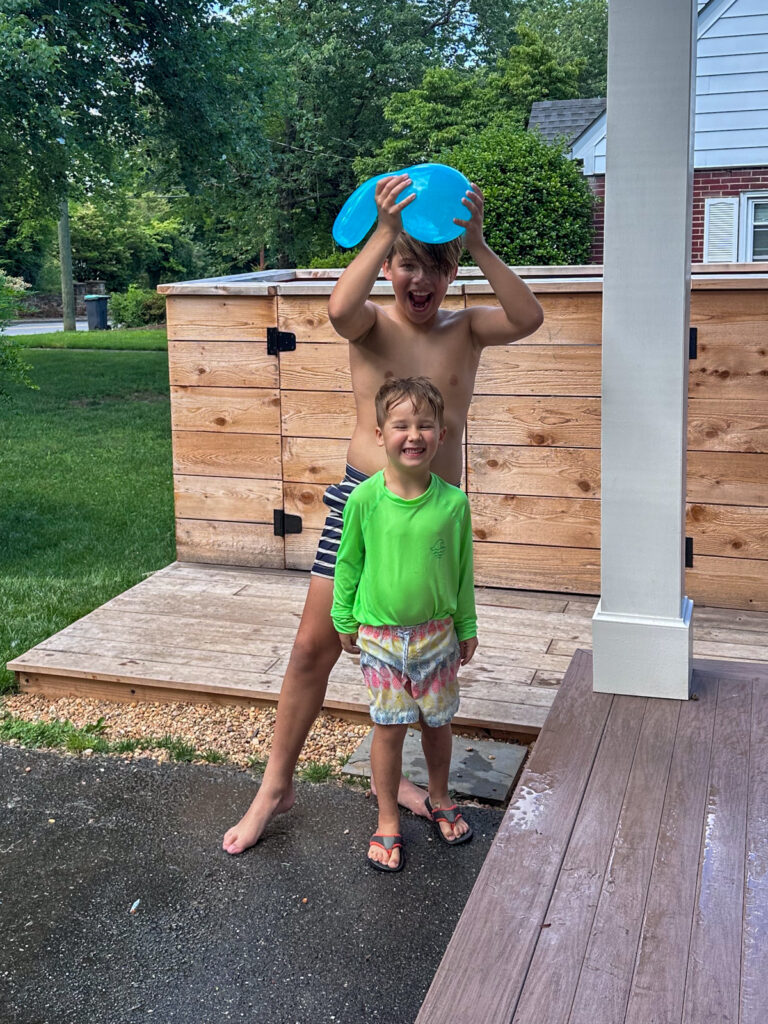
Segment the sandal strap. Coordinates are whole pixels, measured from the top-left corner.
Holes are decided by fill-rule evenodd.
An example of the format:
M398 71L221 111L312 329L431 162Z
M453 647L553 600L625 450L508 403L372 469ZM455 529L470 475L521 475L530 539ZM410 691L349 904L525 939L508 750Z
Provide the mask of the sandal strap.
M452 825L459 820L463 820L463 814L457 808L458 804L448 808L432 808L432 820L437 822L444 821Z
M385 851L390 852L396 848L402 848L402 839L401 834L387 835L375 834L370 841L370 845L377 845L383 848Z

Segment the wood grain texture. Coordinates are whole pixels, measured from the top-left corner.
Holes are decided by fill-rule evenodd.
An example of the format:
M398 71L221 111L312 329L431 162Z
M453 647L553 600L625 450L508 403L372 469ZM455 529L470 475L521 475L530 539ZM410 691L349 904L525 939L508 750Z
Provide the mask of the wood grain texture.
M743 558L726 558L702 555L694 557L694 567L686 570L686 592L696 602L716 607L731 608L749 608L768 612L768 563L763 560Z
M293 352L281 353L280 362L281 386L286 390L340 392L352 390L351 378L349 366L349 347L347 343L328 343L324 344L299 342Z
M549 293L543 292L539 295L537 290L537 296L544 313L543 324L526 339L526 344L551 345L576 344L600 344L602 328L602 296L600 292ZM499 302L493 293L481 294L468 292L466 299L467 306L498 306Z
M282 432L285 437L315 437L340 439L347 442L352 435L356 421L356 413L354 397L351 393L342 392L304 391L293 391L283 390L281 394L282 400L281 410Z
M277 306L274 296L196 296L170 297L166 300L167 324L167 336L169 341L263 341L266 345L266 329L277 324Z
M528 497L515 494L487 494L470 492L473 535L476 541L518 544L535 544L560 547L600 548L600 501L569 498Z
M340 481L344 477L348 441L339 439L286 437L282 443L282 455L283 477L286 482L303 483L321 483L327 485Z
M550 547L531 545L513 545L482 542L474 545L475 582L480 585L497 586L582 594L600 594L600 550Z
M687 461L687 500L693 502L735 505L768 506L768 455L744 453L711 452L690 452Z
M723 451L753 453L768 453L768 413L765 401L708 399L693 397L688 404L688 450Z
M699 856L699 877L691 938L686 990L682 1024L738 1024L739 1018L743 901L752 683L720 679L711 756L708 777L705 822Z
M548 448L531 448L518 446L483 445L470 443L467 447L469 492L474 492L580 498L597 498L600 494L600 452L592 449Z
M744 908L740 994L740 1024L762 1024L768 1004L768 945L765 941L768 912L768 744L764 741L768 733L768 686L765 679L758 676L754 679L749 758L749 776L747 792L746 861L744 891Z
M279 388L279 369L278 358L267 354L264 342L168 342L170 384L181 386L205 386L247 388Z
M600 401L596 398L537 398L510 396L479 395L474 398L470 406L467 427L468 440L472 443L486 444L600 448Z
M575 660L548 715L548 725L539 738L483 866L419 1014L417 1024L443 1024L447 1020L482 1020L484 1024L509 1024L521 992L571 832L613 697L591 692L591 658L584 653ZM579 743L567 743L569 723L579 720ZM510 886L510 864L514 864L514 898L507 898Z
M171 418L173 431L188 430L264 434L280 434L280 392L276 389L199 387L171 386Z
M281 480L282 473L280 435L225 433L217 433L201 431L177 431L173 437L173 465L175 474L206 475L221 477L252 477Z
M176 543L177 557L184 560L205 563L240 565L277 568L285 566L283 539L275 536L272 523L266 524L225 522L191 519L176 519Z
M618 697L613 701L599 749L546 915L547 929L542 929L512 1024L567 1024L605 875L647 702L642 699Z
M662 814L631 989L626 1012L626 1024L648 1024L650 1020L681 1021L689 954L690 924L694 914L703 821L706 804L707 779L717 698L717 683L695 676L691 688L699 700L682 702Z
M538 346L525 343L517 343L506 347L492 347L485 350L478 369L475 394L595 397L600 396L601 378L601 348L597 345Z
M273 510L283 508L282 486L280 480L269 480L175 474L174 479L174 490L176 514L179 519L201 519L272 524L273 520Z
M647 700L644 718L627 783L588 944L574 997L569 1024L593 1024L597 1021L622 1021L625 1012L631 984L643 913L647 895L680 708L679 701Z
M688 504L686 512L686 533L694 538L694 550L697 554L739 558L768 559L768 508L760 507L696 504Z

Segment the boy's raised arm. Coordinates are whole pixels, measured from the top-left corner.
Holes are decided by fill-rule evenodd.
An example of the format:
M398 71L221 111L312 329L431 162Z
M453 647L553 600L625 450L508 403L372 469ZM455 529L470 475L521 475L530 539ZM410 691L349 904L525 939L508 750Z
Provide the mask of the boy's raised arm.
M471 329L474 340L481 346L506 344L525 337L534 332L543 322L543 312L540 305L529 288L498 256L486 243L483 236L483 196L479 188L473 184L472 189L462 201L473 214L469 220L455 219L456 223L465 227L464 245L488 281L502 308L477 306L471 310Z
M372 328L376 317L376 306L368 300L383 263L402 228L401 211L416 198L415 194L400 202L397 197L412 181L406 174L382 179L377 183L375 197L378 213L377 227L363 248L341 275L330 297L328 307L330 320L334 328L341 336L353 341L360 339Z

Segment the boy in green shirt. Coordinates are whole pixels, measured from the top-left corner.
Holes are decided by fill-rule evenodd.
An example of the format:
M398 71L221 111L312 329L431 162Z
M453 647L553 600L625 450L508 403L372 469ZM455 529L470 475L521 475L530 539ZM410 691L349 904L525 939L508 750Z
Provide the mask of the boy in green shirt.
M443 396L427 378L403 378L386 382L376 394L376 442L386 450L387 467L357 485L347 499L335 571L332 619L344 651L359 654L375 725L370 760L379 804L378 828L369 845L368 864L379 871L396 872L405 865L397 801L404 737L409 726L421 721L422 744L429 773L429 797L425 804L442 840L453 846L468 841L473 833L447 794L451 750L451 720L459 708L458 667L469 662L477 648L470 511L466 494L431 472L431 464L445 436Z

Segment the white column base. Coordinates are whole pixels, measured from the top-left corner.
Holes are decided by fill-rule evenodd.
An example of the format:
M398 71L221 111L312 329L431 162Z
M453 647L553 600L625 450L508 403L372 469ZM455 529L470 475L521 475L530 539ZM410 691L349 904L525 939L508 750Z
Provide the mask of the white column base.
M681 617L677 619L603 612L599 601L592 622L594 652L593 659L593 688L595 692L677 699L689 699L693 632L691 626L693 601L685 596L682 602Z

